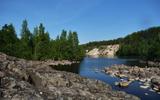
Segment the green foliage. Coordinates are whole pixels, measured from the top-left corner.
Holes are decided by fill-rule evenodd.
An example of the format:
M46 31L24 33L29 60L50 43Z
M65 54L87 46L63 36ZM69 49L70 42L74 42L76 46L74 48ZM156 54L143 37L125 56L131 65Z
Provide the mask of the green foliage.
M21 54L21 57L27 59L31 59L32 57L32 35L30 31L29 32L28 24L26 20L24 20L22 24L21 35L21 40L20 38L21 46L20 50Z
M22 24L21 35L21 39L17 38L15 30L12 24L8 25L7 24L2 27L2 29L0 29L0 51L14 56L27 59L42 60L48 59L63 60L80 60L85 56L83 48L79 45L79 43L78 36L76 32L71 32L71 30L68 34L67 31L63 30L62 29L62 33L55 39L56 40L50 39L49 33L45 31L45 28L41 22L39 26L40 27L35 27L33 33L31 33L28 27L28 25L27 20L24 20Z
M57 55L54 55L56 59L63 60L61 59L76 60L81 60L84 56L85 54L83 48L79 46L79 42L77 33L76 32L72 32L70 31L67 35L67 31L65 31L63 30L60 36L60 38L58 35L55 41L52 41L53 44L55 48L54 49L56 53L55 54Z
M16 44L18 40L17 36L16 35L15 30L12 24L9 25L5 24L0 31L0 51L5 52L7 54L12 55L17 54L13 51L16 46Z
M149 28L149 29L136 32L135 32L130 35L126 36L123 40L123 42L121 42L121 46L119 51L116 53L120 56L136 56L141 57L146 59L155 60L159 60L160 58L160 27L152 27L154 28Z
M42 60L49 58L49 52L50 50L49 49L50 45L49 47L50 42L49 44L50 40L49 33L44 31L46 30L45 29L42 23L39 25L39 28L36 27L34 30L34 35L32 36L36 39L33 39L34 43L33 41L34 44L32 45L36 46L34 48L34 54L33 58L35 59Z

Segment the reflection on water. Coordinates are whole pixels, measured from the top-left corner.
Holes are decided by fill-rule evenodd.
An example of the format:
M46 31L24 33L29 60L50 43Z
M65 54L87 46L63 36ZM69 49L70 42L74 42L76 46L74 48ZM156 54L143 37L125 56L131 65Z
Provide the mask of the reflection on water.
M102 69L104 69L104 67L108 67L115 64L122 64L134 66L145 66L145 65L138 63L140 62L136 59L129 59L111 58L107 58L103 57L95 58L87 57L79 64L74 64L71 66L59 66L53 67L58 70L71 72L76 73L82 76L94 79L97 79L105 82L111 85L113 89L118 90L124 91L128 93L133 94L139 97L143 100L160 100L160 94L155 93L150 91L147 89L143 89L139 88L140 83L136 81L130 84L130 86L126 88L120 88L114 85L114 82L119 81L119 79L105 74L106 73L101 72ZM150 95L145 95L145 93L147 93Z

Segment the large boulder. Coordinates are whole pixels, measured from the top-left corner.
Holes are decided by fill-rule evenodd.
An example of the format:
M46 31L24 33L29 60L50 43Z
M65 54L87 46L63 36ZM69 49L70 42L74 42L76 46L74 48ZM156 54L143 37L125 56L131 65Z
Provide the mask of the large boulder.
M151 85L154 90L159 92L160 90L160 77L155 77L151 79Z

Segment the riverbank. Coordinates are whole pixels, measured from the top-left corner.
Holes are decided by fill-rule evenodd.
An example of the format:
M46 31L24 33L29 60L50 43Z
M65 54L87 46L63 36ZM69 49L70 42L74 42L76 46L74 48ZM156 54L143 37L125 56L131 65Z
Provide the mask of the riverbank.
M121 80L120 82L116 82L115 85L119 85L121 87L126 87L130 85L130 83L135 82L133 81L138 81L142 83L141 88L150 88L154 91L158 93L160 92L160 68L158 67L146 67L142 68L137 66L133 66L119 65L114 65L110 67L106 67L104 70L105 73L110 75L114 77L118 77L122 79Z
M80 99L87 100L91 100L100 99L105 100L109 99L113 100L117 99L128 100L140 100L136 96L130 95L124 92L120 91L116 91L112 90L111 86L100 81L86 78L80 76L76 74L71 73L62 71L53 70L49 64L39 61L28 61L24 59L19 59L14 57L8 56L2 53L0 53L0 99L4 99L21 100L23 99L28 100L46 100L50 99L55 100L59 100L63 99L68 100L82 100Z
M51 60L46 60L44 61L30 61L33 63L37 62L45 65L52 66L65 65L69 65L77 63L81 63L79 61L75 61L63 60L59 61Z

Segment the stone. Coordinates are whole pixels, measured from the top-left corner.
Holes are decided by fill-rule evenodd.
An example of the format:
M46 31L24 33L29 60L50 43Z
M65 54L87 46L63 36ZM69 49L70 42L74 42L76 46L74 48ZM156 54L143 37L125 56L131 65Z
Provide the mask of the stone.
M155 77L151 79L151 83L153 84L157 84L158 85L159 84L160 86L160 77Z
M121 87L125 87L129 86L130 82L128 81L121 81L123 82L119 82L119 86Z
M0 70L0 78L3 78L5 76L4 72L1 72Z

